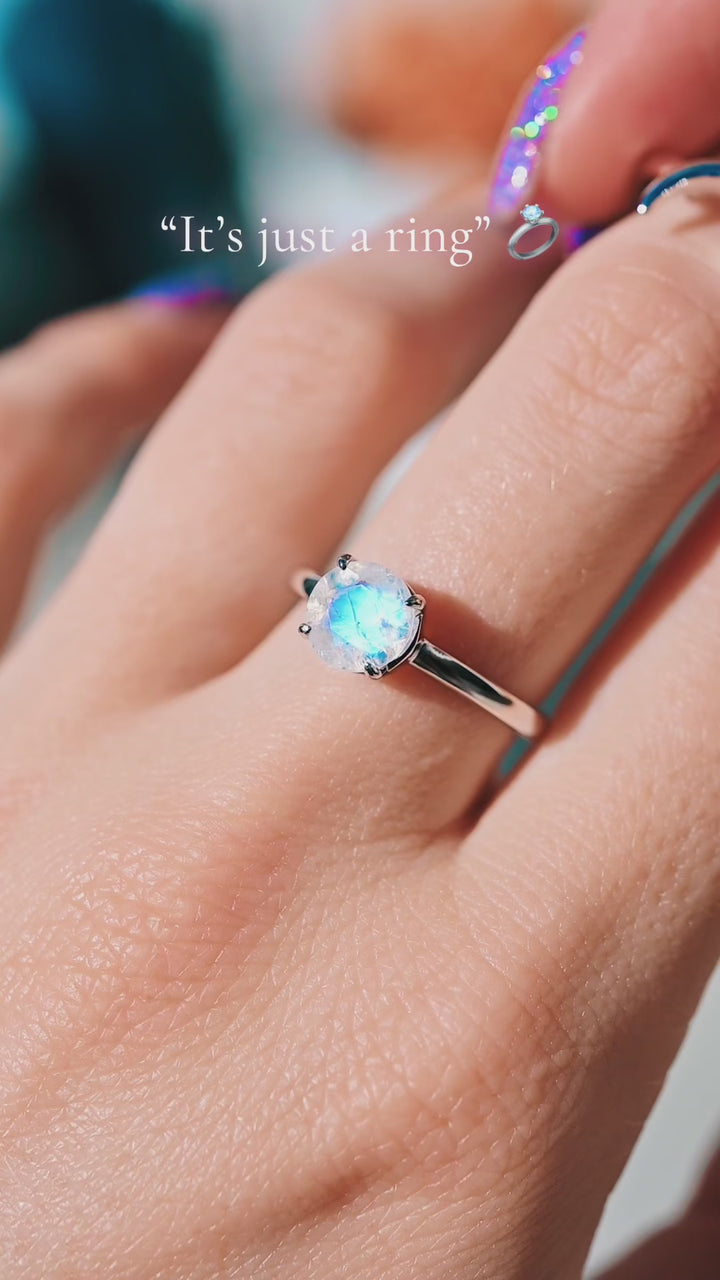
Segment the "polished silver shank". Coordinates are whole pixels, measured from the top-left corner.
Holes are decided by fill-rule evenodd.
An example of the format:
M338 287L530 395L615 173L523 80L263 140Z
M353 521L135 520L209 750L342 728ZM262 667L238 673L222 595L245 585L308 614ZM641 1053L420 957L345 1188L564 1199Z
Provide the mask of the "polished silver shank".
M521 736L529 739L537 737L543 728L544 720L541 714L532 707L503 689L425 639L421 639L416 649L407 661L438 681L452 688L502 721Z
M436 646L419 634L415 647L402 659L444 685L451 688L491 714L524 738L535 738L542 732L545 722L540 712ZM309 597L320 578L314 571L302 570L293 577L292 586L301 598ZM305 624L300 630L306 630Z

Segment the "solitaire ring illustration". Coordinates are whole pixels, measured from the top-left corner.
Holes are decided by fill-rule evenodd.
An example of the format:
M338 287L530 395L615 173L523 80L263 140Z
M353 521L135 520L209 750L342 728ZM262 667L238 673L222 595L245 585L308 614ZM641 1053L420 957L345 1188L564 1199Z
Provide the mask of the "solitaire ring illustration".
M558 238L559 232L559 225L555 219L545 216L543 208L536 204L528 204L521 211L523 223L511 236L508 243L508 250L512 257L521 261L525 261L533 259L548 251ZM519 246L526 234L538 227L550 227L550 234L540 245L533 249L521 251Z
M464 696L503 722L521 736L529 739L539 736L545 720L538 711L434 645L422 636L426 603L408 584L381 565L357 561L349 554L340 556L335 567L322 576L310 571L300 571L293 580L293 587L302 598L307 598L307 620L299 628L302 634L309 637L315 651L324 662L333 668L365 674L379 680L403 664L408 663Z

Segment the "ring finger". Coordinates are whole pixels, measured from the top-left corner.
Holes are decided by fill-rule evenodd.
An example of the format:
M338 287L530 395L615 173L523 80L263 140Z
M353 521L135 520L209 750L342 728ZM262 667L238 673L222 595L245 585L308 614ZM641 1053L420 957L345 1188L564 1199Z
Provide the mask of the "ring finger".
M717 413L720 391L720 250L716 226L707 215L718 192L668 200L653 220L628 220L571 262L548 285L494 361L462 401L354 551L359 558L387 564L427 597L428 637L530 702L546 695L676 513L720 461ZM363 831L436 830L465 811L508 741L508 734L474 707L408 669L374 685L322 668L312 653L300 650L295 614L238 671L206 694L216 717L237 715L238 703L262 716L265 731L285 754L284 773L296 783L298 804L323 781L323 814L335 813L345 832L357 820ZM332 774L317 770L332 745Z
M368 259L351 253L310 272L290 273L256 293L239 311L184 394L180 396L143 451L76 575L19 653L9 681L7 667L1 695L5 719L22 700L24 734L33 734L24 692L40 668L58 672L37 733L46 741L46 718L89 725L112 709L155 702L228 669L262 638L287 608L286 580L296 558L325 558L379 471L400 445L462 388L503 338L555 261L553 255L521 267L509 258L504 240L493 232L481 236L470 266L455 271L440 254L419 261L408 252L389 256L382 240ZM447 229L470 223L484 196L470 188L427 211L428 226Z

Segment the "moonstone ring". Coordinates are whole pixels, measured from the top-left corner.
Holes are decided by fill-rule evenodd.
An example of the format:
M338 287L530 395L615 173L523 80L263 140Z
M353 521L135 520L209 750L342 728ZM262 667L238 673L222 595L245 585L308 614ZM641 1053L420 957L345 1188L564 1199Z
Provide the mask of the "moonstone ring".
M425 601L402 580L381 565L361 562L346 554L339 557L335 567L322 576L310 571L301 571L294 578L293 585L300 596L307 599L307 621L300 626L299 631L309 638L316 653L328 666L359 673L378 679L407 662L461 694L502 721L522 737L536 738L545 724L540 713L434 645L423 636Z

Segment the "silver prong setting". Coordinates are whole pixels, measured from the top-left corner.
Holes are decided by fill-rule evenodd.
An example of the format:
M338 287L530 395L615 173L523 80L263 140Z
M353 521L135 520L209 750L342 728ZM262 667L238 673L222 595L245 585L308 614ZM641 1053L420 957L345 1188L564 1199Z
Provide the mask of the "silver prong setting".
M366 675L375 680L382 679L411 658L420 642L424 621L425 600L410 583L378 564L361 562L348 552L335 557L335 566L320 578L306 569L297 585L308 598L308 606L300 633L307 637L315 653L330 667Z
M300 596L308 597L306 620L298 628L299 634L310 638L310 646L318 657L334 670L364 674L375 681L388 677L406 663L477 705L526 739L538 738L546 725L543 714L445 651L436 647L424 636L426 601L405 579L372 562L357 561L348 553L337 558L337 566L323 575L301 569L292 580ZM352 572L344 573L352 560Z

